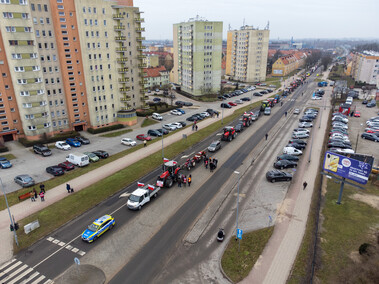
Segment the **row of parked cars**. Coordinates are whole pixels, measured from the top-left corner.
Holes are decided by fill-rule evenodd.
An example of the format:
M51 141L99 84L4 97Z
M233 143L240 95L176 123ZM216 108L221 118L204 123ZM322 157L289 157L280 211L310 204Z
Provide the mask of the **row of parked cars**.
M372 117L368 120L366 121L366 125L365 132L361 134L361 138L377 142L379 142L379 116L375 116L377 117Z
M250 86L243 89L237 90L236 90L228 94L223 94L225 95L218 96L218 99L223 100L225 100L232 97L239 96L250 91L252 91L256 89L256 87L252 86Z
M57 141L54 146L58 149L65 150L70 150L72 146L73 147L80 147L81 145L85 145L90 144L90 140L84 137L80 136L77 136L73 138L68 138L64 141ZM52 153L50 149L45 145L41 144L35 144L37 145L33 145L33 149L34 153L44 156L44 157L52 155Z
M287 172L283 171L283 169L292 168L296 168L299 160L299 156L302 155L303 151L306 147L307 143L304 139L309 138L310 131L304 127L294 128L292 135L292 139L289 140L287 145L283 149L283 154L278 156L276 161L273 166L274 168L273 170L269 170L266 174L266 179L271 182L274 183L278 181L288 181L292 180L292 174ZM312 122L316 118L318 114L318 110L310 108L306 110L303 117L299 119L300 123L298 124L301 125L304 121L302 120L306 119Z
M349 121L347 116L339 112L332 113L332 128L329 134L329 138L327 147L328 147L330 151L343 154L350 154L354 153L348 134L348 121Z

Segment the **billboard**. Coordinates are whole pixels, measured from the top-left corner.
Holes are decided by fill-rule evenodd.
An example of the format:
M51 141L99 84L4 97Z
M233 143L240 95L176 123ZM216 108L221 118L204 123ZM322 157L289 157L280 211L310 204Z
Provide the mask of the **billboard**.
M338 175L338 176L352 180L361 184L366 184L368 180L369 175L371 171L371 165L367 163L357 160L341 155L331 152L327 151L324 158L323 169L328 172Z

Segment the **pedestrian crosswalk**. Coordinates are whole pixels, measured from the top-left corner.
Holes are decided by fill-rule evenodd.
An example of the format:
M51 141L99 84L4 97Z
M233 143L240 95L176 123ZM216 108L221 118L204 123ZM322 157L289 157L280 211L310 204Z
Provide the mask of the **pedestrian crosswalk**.
M12 259L0 267L0 283L3 284L48 284L55 283L51 280L46 278L46 276L42 275L27 265L16 259Z

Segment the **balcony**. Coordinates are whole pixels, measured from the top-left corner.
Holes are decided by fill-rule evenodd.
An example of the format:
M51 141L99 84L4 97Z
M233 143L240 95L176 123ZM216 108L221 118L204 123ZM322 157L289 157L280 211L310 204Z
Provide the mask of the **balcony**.
M142 63L143 64L138 64L138 68L147 68L147 65Z
M115 36L115 41L118 42L126 41L126 36L117 36L116 38Z
M120 31L125 30L125 26L123 25L118 25L114 26L114 28L115 31Z
M128 83L130 81L129 78L119 78L118 81L120 83Z
M113 19L118 20L118 19L122 19L125 17L120 13L118 14L113 14Z
M123 74L128 72L129 71L128 68L118 68L118 73Z
M135 18L135 22L140 23L144 22L144 19L142 18Z
M137 37L136 39L137 41L141 41L145 40L145 37Z
M130 87L123 87L118 90L122 93L125 93L130 91Z
M121 103L122 102L126 102L131 100L131 97L129 96L125 96L122 98L120 98Z
M140 60L142 60L146 58L146 55L139 55L136 57Z
M118 58L117 60L117 63L121 63L122 64L127 62L128 60L128 58L126 57L122 58Z
M136 32L140 32L138 33L142 32L145 32L145 28L143 27L138 27L140 28L136 28Z
M143 87L145 87L143 86L149 82L146 80L142 80L144 81L139 81L139 85Z
M118 47L120 48L116 48L116 52L126 52L127 50L127 48L125 47Z
M145 90L143 89L141 89L140 92L140 94L145 94Z
M146 49L146 47L141 45L139 46L137 46L137 50L142 51Z
M130 111L132 108L133 107L129 104L127 104L126 107L121 107L121 109L120 107L121 111Z

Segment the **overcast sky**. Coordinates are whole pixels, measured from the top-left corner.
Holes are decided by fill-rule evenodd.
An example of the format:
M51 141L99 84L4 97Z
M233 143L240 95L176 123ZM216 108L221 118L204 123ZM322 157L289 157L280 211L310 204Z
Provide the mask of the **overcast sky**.
M244 23L255 27L264 28L270 22L270 40L297 38L379 38L379 0L255 0L156 0L134 0L134 6L139 7L145 21L143 25L146 29L144 35L147 40L157 39L161 40L166 39L172 40L173 34L173 24L183 22L198 15L210 21L222 21L224 34L223 38L226 39L226 34L230 24L232 29L239 29Z

